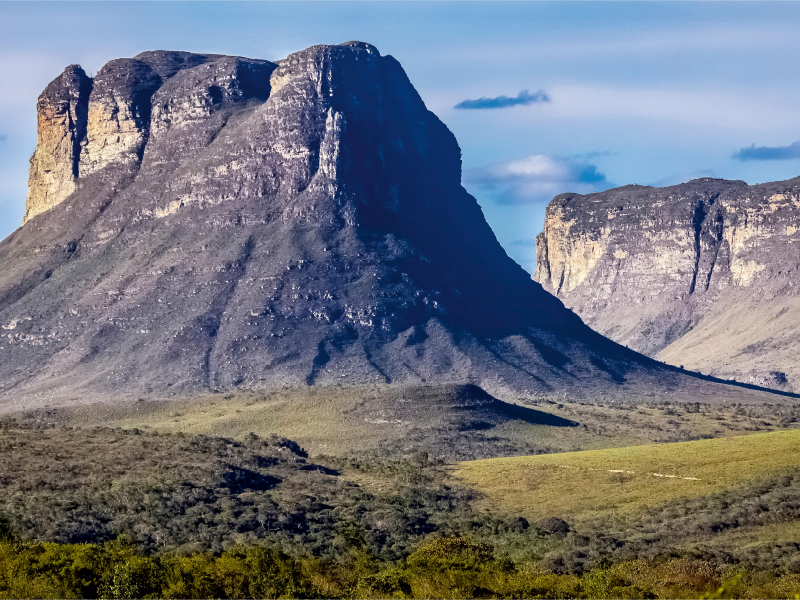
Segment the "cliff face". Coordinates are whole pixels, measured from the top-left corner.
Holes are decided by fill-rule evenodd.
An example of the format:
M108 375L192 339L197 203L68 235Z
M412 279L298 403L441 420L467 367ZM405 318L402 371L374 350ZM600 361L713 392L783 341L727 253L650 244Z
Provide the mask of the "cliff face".
M668 188L630 186L586 196L567 194L556 197L547 208L544 230L537 239L537 270L534 278L598 331L631 348L670 363L723 377L786 389L800 383L800 371L794 358L800 347L794 341L797 320L792 318L800 307L794 283L800 281L800 178L782 182L751 186L739 181L701 179Z
M45 89L38 101L38 144L31 161L28 195L23 223L60 203L76 190L79 178L85 178L109 165L138 168L153 127L156 134L164 135L171 127L186 128L191 120L205 120L224 100L235 101L250 97L266 98L269 94L269 73L277 66L270 62L215 55L200 55L181 52L146 52L133 59L110 60L92 80L78 65L71 65Z
M73 67L49 86L42 98L66 98L57 108L62 120L40 117L40 139L31 170L31 191L25 225L0 244L0 394L7 402L62 402L98 394L143 395L296 385L384 382L475 382L493 391L619 393L637 386L681 386L689 379L598 336L508 258L489 228L476 201L461 186L460 150L451 132L427 109L397 61L367 44L355 42L336 46L315 46L276 62L235 57L158 51L109 62L91 82ZM40 163L61 176L53 193Z
M23 223L59 203L75 191L75 180L78 175L80 144L86 134L88 101L93 82L78 65L70 65L61 75L48 85L39 98L37 106L38 124L38 138L36 151L31 158L29 189Z

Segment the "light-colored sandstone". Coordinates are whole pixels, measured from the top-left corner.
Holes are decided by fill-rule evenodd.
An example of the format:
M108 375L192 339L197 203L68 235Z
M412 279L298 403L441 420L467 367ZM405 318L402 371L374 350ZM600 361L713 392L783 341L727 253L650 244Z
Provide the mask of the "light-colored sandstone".
M793 238L800 227L800 179L748 187L744 182L704 179L669 188L630 186L587 196L571 194L559 196L548 206L543 233L537 239L537 268L535 279L570 306L593 328L626 346L673 363L740 380L776 381L773 371L789 373L785 387L800 381L800 368L792 366L797 349L790 343L800 327L789 325L789 339L769 325L771 309L780 298L795 298L800 272L800 244ZM757 343L760 360L753 362L749 347ZM729 329L735 322L746 326L734 336ZM781 317L781 332L789 322Z
M71 65L49 85L39 98L37 106L37 147L30 161L29 186L23 223L61 202L76 190L79 142L85 131L86 123L86 105L92 82L78 65Z

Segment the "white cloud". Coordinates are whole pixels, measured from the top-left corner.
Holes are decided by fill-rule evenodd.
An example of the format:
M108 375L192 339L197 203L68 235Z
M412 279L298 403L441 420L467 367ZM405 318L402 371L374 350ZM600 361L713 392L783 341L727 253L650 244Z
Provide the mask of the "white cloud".
M547 202L560 193L571 192L586 194L607 189L612 186L594 165L577 162L568 158L543 155L530 155L523 158L506 162L492 164L480 169L465 170L464 181L487 189L492 192L496 201L503 204L523 204L539 202Z

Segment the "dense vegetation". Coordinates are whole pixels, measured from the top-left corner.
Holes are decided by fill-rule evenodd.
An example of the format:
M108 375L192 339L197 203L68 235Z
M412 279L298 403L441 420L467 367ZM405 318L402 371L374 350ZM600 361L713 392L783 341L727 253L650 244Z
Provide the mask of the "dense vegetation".
M800 528L800 469L771 475L713 494L663 502L638 511L569 523L553 518L536 521L506 510L486 511L480 492L452 477L448 464L416 448L388 448L311 459L297 444L284 438L251 435L242 440L106 428L35 427L6 422L0 426L0 519L6 519L0 530L0 597L266 597L695 597L724 588L725 596L793 597L800 592L800 545L790 540L758 539L760 529L775 526ZM744 544L724 540L740 531L754 537Z
M170 435L104 428L39 430L5 424L0 439L0 483L0 511L23 539L66 543L111 541L122 534L148 552L174 550L184 554L206 550L218 553L228 547L268 539L271 546L293 554L308 554L324 558L338 557L353 547L363 547L381 560L398 560L425 536L435 532L448 534L466 530L479 534L505 534L529 528L526 521L476 514L471 505L476 492L450 482L442 463L417 452L394 460L366 454L358 458L326 459L327 465L310 462L298 444L282 438L261 439L253 435L242 441L204 436ZM536 530L530 534L545 539L548 534Z
M788 598L800 592L800 575L765 576L741 567L722 567L706 561L677 559L659 561L635 560L612 565L604 563L580 575L555 574L532 564L517 564L497 554L490 545L463 538L438 538L417 549L403 561L388 565L361 551L335 562L293 557L277 550L259 546L231 548L217 555L204 553L182 556L167 553L156 556L146 556L124 540L101 544L21 543L6 532L0 543L0 598L408 598L648 598L737 597Z
M800 573L800 537L789 535L786 541L756 541L740 547L735 542L721 545L714 539L740 530L753 531L772 525L786 527L800 521L800 469L787 474L775 475L738 488L704 497L682 498L663 505L648 508L634 515L605 517L582 525L579 533L573 533L563 546L564 552L560 557L555 553L548 558L548 567L563 572L579 572L602 557L613 557L614 561L673 556L711 561L716 564L740 564L764 572Z

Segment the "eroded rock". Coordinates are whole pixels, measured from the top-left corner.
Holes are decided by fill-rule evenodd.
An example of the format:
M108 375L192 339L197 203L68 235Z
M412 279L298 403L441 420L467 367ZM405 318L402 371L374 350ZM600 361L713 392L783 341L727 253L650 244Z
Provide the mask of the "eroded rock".
M789 380L800 380L796 359L796 308L796 282L800 281L800 179L750 186L742 182L706 178L667 188L630 186L584 196L567 194L556 197L547 208L544 230L537 239L537 267L535 279L569 306L591 326L616 341L651 356L717 376L746 381L752 372L784 371ZM784 381L778 388L792 387Z
M31 159L28 194L23 223L61 202L75 191L79 168L80 143L86 134L89 96L92 88L92 81L79 65L70 65L60 76L50 83L40 96L37 104L38 134L37 147Z
M110 62L98 74L88 100L87 128L78 159L75 191L34 218L0 244L0 322L10 328L0 332L0 392L10 404L26 397L43 402L107 394L141 396L232 389L264 389L278 386L383 383L476 383L493 393L536 394L565 390L594 395L695 381L616 345L592 331L505 254L475 201L462 187L460 150L452 133L425 105L397 61L363 42L313 47L276 62L235 57L154 51ZM37 155L63 146L42 144Z

